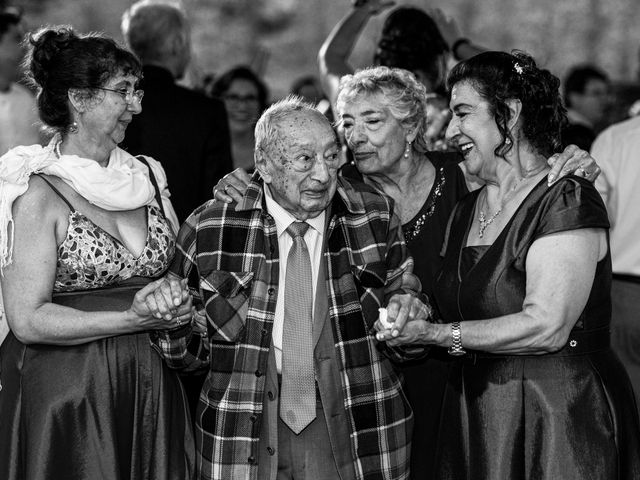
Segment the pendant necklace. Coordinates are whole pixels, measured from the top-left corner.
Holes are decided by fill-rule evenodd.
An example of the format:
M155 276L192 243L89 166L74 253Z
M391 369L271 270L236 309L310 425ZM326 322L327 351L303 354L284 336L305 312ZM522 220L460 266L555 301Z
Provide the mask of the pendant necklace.
M485 231L489 225L491 225L494 221L501 213L505 205L515 193L520 184L525 180L532 179L546 169L546 165L542 165L542 166L529 172L525 172L524 176L517 181L513 186L510 191L506 194L502 200L500 208L496 211L487 219L485 212L480 209L478 216L479 227L478 234L479 238L483 238ZM489 204L486 199L487 194L485 188L485 203Z
M479 227L478 234L479 238L483 238L486 228L493 223L496 218L500 215L505 205L510 198L515 192L520 183L528 177L523 177L517 181L510 191L506 194L501 203L501 207L496 211L487 219L485 212L481 209L478 216ZM485 203L489 204L486 200L486 189L485 191Z
M502 208L500 208L488 219L486 219L485 211L480 211L478 219L479 223L479 229L478 234L480 238L483 238L484 233L486 229L495 219L502 211Z

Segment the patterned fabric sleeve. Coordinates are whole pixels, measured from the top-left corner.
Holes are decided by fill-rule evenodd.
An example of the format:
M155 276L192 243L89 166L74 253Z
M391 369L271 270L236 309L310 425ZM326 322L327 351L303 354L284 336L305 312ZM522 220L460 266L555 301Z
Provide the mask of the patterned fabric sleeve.
M404 239L399 218L393 214L390 223L388 238L387 265L387 280L385 286L385 304L387 304L391 297L396 294L409 294L420 298L423 303L427 303L426 295L421 292L422 288L419 280L413 273L413 260L409 255ZM394 362L402 362L423 357L427 351L427 347L417 346L389 347L385 345L383 352Z
M209 347L206 332L199 333L195 331L193 322L181 327L171 330L158 331L151 334L151 339L153 344L171 368L193 370L208 367L209 359ZM197 310L201 309L201 304L198 285L198 276L196 264L197 210L188 218L179 230L175 256L169 269L169 274L182 278L188 278L188 285L193 298L194 305Z

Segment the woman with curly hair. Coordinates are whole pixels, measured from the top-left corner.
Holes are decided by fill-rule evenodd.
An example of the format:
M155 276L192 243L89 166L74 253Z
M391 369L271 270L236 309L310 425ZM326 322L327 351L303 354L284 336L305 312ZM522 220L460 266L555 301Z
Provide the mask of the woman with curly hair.
M435 302L444 324L416 322L395 326L401 333L395 336L380 325L378 336L392 344L424 344L445 347L453 360L448 373L437 436L436 479L632 479L640 477L640 427L628 375L609 344L611 265L607 233L609 225L606 208L592 183L571 174L549 186L547 156L559 147L559 133L567 117L558 92L559 80L524 53L485 52L457 65L448 76L453 116L446 135L462 152L466 169L484 181L486 186L465 196L455 207L446 233L442 268L434 283Z

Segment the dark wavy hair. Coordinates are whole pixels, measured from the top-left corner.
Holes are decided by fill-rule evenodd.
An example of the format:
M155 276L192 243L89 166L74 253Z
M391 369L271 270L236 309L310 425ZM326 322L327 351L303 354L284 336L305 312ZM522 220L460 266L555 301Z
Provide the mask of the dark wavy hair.
M444 65L441 65L449 48L433 18L422 9L404 6L395 9L388 15L384 23L381 36L374 58L374 64L394 68L401 68L414 72L418 70L424 72L435 90L441 90L443 86Z
M511 53L493 51L482 53L459 63L449 73L447 84L449 91L458 82L469 82L488 104L502 138L501 142L495 150L495 155L503 157L512 149L514 140L507 126L510 119L510 112L506 102L511 99L518 99L521 103L522 133L531 146L539 153L548 156L560 149L560 131L567 122L566 113L559 92L560 80L546 69L539 68L531 56L523 52L515 51Z
M269 93L266 85L262 79L252 70L246 66L237 66L224 73L214 81L211 92L211 95L215 97L222 98L231 86L234 80L239 79L247 80L255 85L258 94L259 109L261 113L267 106Z
M28 51L25 61L28 71L28 77L38 90L37 104L41 120L47 125L59 131L66 131L73 121L68 102L68 89L94 89L104 86L110 79L119 74L132 75L141 79L142 73L141 64L135 55L118 45L114 40L99 33L76 34L70 26L45 27L28 37Z

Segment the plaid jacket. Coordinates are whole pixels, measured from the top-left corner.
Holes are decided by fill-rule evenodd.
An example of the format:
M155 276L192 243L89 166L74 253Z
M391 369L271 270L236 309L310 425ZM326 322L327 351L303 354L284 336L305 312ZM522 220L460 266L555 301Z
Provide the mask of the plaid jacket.
M187 278L196 300L205 309L208 326L206 337L193 332L190 326L154 334L154 343L172 368L192 368L201 362L209 366L196 421L196 439L199 452L198 469L201 479L257 478L257 460L266 371L277 295L279 269L276 225L265 207L261 180L256 175L239 205L212 201L200 207L188 219L179 232L176 256L171 267L173 273ZM398 218L392 214L392 201L365 185L341 178L331 206L326 245L322 261L326 262L330 318L340 370L344 403L350 422L351 451L357 479L407 479L413 416L388 357L402 357L402 351L391 349L376 341L372 329L380 308L395 293L417 293L420 284L412 273L412 260L404 243Z

